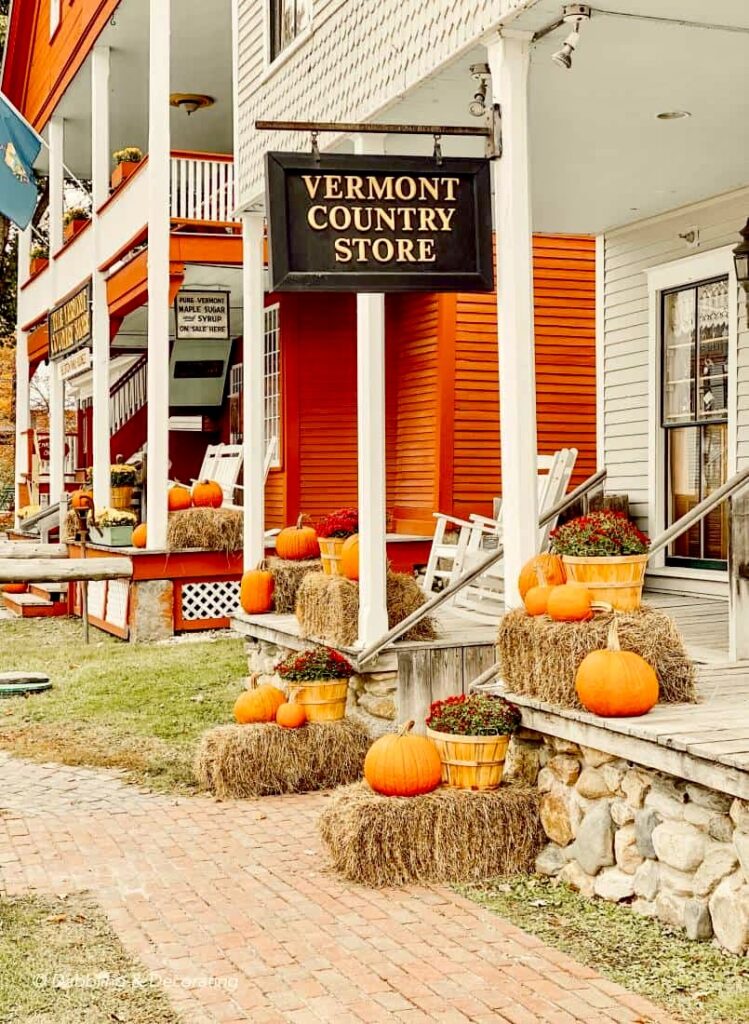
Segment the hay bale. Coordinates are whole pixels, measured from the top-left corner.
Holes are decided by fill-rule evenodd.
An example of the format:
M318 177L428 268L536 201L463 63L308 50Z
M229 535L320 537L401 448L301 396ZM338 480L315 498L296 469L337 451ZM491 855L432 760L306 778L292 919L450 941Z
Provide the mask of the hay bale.
M529 617L522 609L506 614L500 624L498 639L498 658L501 676L508 692L532 697L567 708L581 708L575 689L575 675L580 664L588 653L606 646L608 632L614 612L597 614L587 622L555 622L546 616ZM622 649L637 652L655 669L660 685L660 701L664 703L693 703L697 701L694 666L686 653L680 634L670 617L661 611L642 606L640 610L630 613L617 613L618 631Z
M221 798L244 798L286 793L299 793L345 785L361 778L364 759L371 742L366 730L359 724L345 718L339 722L310 723L299 729L284 729L274 723L219 726L204 733L198 747L194 769L200 786Z
M241 509L197 507L169 513L167 540L167 550L201 549L228 553L243 550L243 514Z
M274 606L276 613L281 614L295 613L298 589L304 577L308 574L313 572L322 573L322 564L320 559L302 560L289 560L274 556L267 558L267 565L274 578Z
M507 786L494 791L474 792L444 787L424 796L407 798L379 796L364 782L349 786L337 794L320 817L320 834L331 856L334 868L347 879L373 887L404 885L410 883L454 883L476 881L498 875L534 872L535 858L545 841L540 821L538 793L530 788Z
M296 612L303 638L319 640L334 646L349 647L356 641L358 635L359 589L356 583L342 577L312 574L304 577L298 589ZM427 601L415 578L406 574L387 572L387 591L388 623L390 629ZM434 621L427 616L404 635L403 640L434 640L437 634Z
M69 509L62 524L61 537L61 543L69 543L75 541L79 527L79 519L76 513L73 509Z

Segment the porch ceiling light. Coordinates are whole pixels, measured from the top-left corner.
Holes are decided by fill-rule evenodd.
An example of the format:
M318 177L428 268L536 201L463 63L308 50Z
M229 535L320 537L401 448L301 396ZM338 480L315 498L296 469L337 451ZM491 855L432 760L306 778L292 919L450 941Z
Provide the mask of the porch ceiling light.
M742 241L737 245L733 251L734 261L737 281L749 297L749 218L746 224L740 232Z
M568 70L572 68L572 58L580 39L580 26L591 18L591 7L586 4L567 4L563 7L562 16L562 23L573 24L573 30L567 37L559 50L552 54L551 60L558 66Z
M212 106L215 102L215 98L201 94L187 94L175 93L170 95L170 105L179 109L185 110L188 116L200 109Z
M665 111L661 112L656 115L657 119L668 121L669 120L685 119L691 117L691 113L689 111L681 110L675 110L671 111Z

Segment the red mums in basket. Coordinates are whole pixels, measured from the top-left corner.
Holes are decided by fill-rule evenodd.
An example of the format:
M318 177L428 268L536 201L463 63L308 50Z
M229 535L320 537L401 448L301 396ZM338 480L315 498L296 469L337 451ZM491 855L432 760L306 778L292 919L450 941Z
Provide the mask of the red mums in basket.
M344 539L358 533L358 508L342 508L326 516L317 524L316 531L318 538L335 538Z
M276 671L281 678L295 682L325 679L342 679L351 677L354 673L354 669L347 659L340 653L328 647L318 646L311 650L299 653L291 653L276 666Z
M608 557L646 554L650 546L650 539L623 512L607 510L590 513L571 520L552 531L550 537L552 551L558 554L576 557Z
M457 695L432 703L426 723L429 729L454 735L477 736L508 735L517 731L521 723L521 715L519 709L502 697L479 693L466 695Z

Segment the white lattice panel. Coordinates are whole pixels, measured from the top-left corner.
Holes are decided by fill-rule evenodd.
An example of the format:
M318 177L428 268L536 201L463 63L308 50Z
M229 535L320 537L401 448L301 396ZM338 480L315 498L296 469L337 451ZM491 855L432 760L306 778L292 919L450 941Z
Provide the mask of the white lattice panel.
M181 586L181 616L184 621L199 621L205 619L217 619L232 616L238 608L240 585L239 581L210 581L212 582L188 583Z
M128 628L128 611L130 586L128 581L122 580L111 580L108 585L106 607L106 621L111 624L122 629Z
M89 581L87 593L88 601L88 611L89 615L101 620L105 620L107 581Z

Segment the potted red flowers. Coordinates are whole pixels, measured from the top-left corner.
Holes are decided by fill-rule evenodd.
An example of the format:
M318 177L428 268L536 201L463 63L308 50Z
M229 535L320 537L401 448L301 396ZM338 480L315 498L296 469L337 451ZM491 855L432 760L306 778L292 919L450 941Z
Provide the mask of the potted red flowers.
M341 568L341 552L346 539L358 533L358 510L354 508L342 508L324 517L316 527L317 536L320 549L323 571L329 575L342 575Z
M276 666L276 672L289 686L289 701L305 707L308 722L334 721L342 719L345 714L349 680L354 673L353 667L343 655L330 648L319 646L311 650L291 653Z
M623 512L603 510L573 519L554 530L550 535L552 551L561 555L569 581L582 584L590 590L593 600L605 602L622 611L634 610L640 606L650 540Z
M495 789L500 785L510 736L520 728L521 716L517 707L501 697L480 693L458 695L432 703L426 723L428 736L437 746L442 764L442 782L453 788L480 790Z

